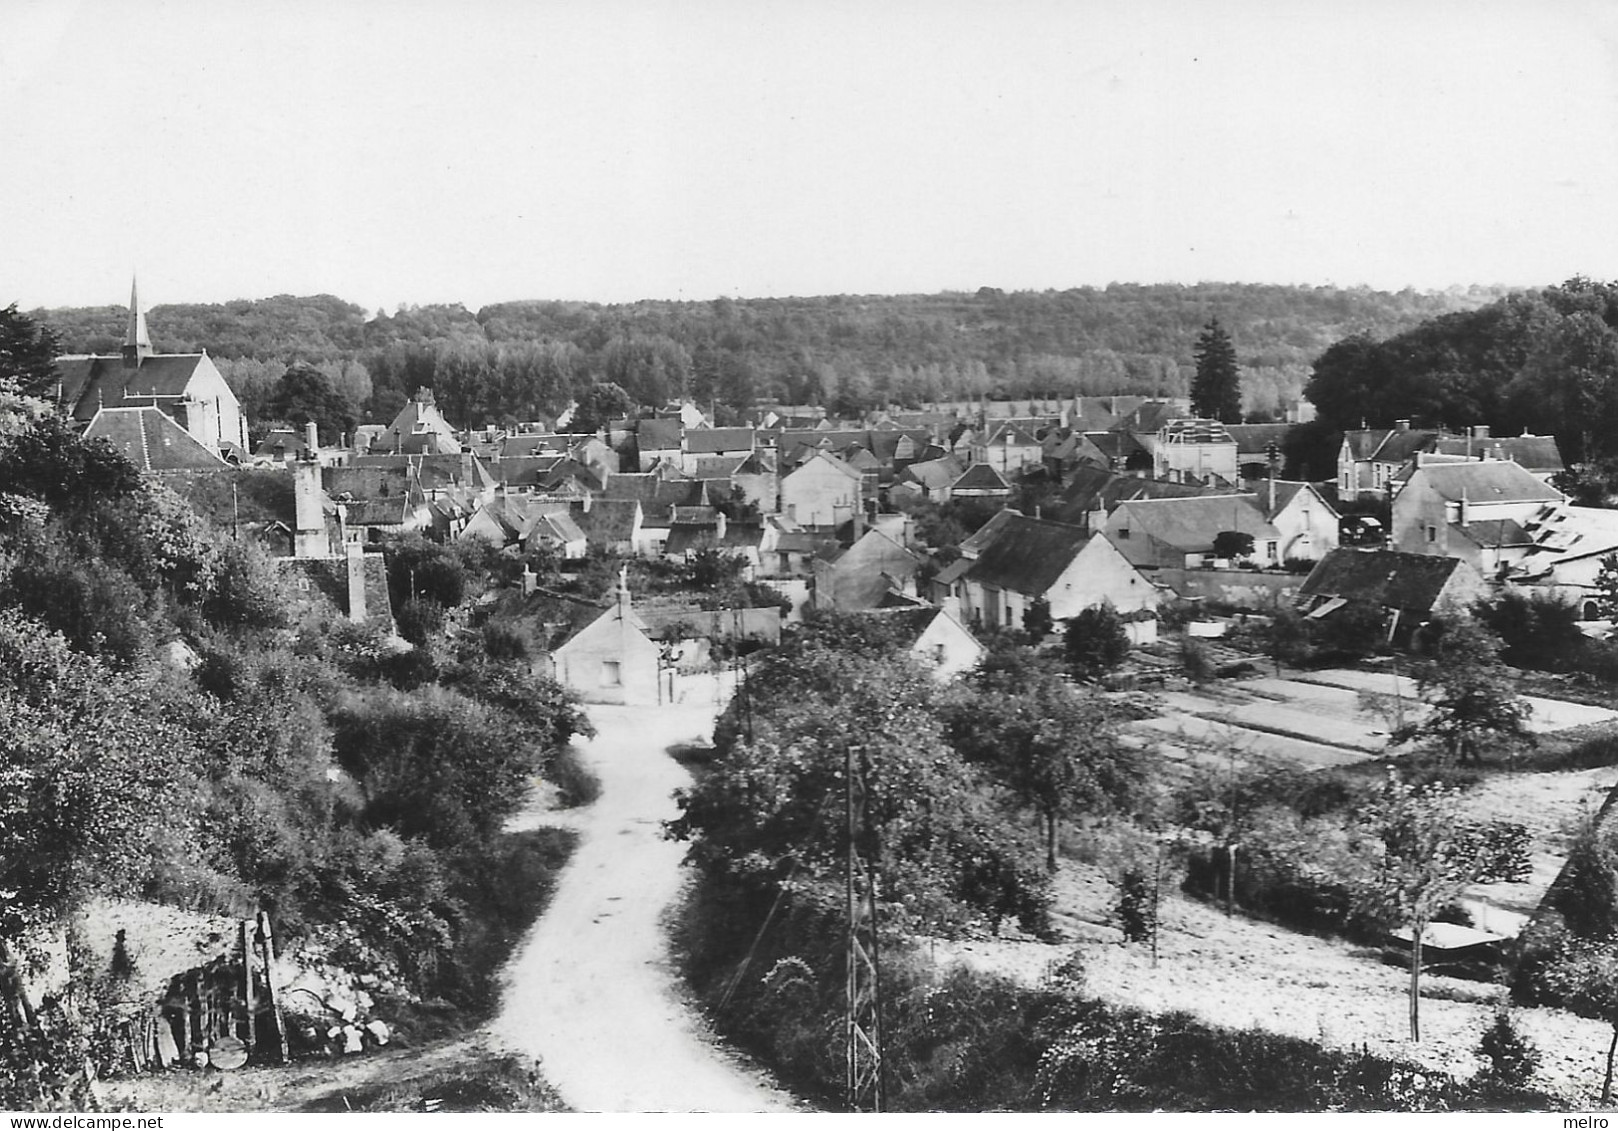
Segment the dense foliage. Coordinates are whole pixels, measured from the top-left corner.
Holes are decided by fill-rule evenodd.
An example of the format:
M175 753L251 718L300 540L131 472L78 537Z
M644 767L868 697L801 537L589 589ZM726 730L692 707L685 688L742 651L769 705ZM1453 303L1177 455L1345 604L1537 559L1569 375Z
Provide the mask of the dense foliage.
M521 871L540 887L556 863L554 847L526 847L502 836L502 826L537 773L565 779L566 743L589 724L560 686L483 652L479 637L403 651L384 625L351 626L318 595L290 585L263 549L218 527L167 487L141 476L109 446L84 443L55 417L21 414L0 434L0 608L0 777L5 784L0 836L0 947L21 951L24 927L58 918L92 895L152 900L232 916L268 909L283 941L299 941L339 965L393 984L401 992L482 1008L492 996L499 954L522 917L500 879L503 870ZM473 589L463 562L421 558L422 582L449 607L465 605ZM33 1102L33 1093L6 1093L0 1103Z
M1272 414L1297 396L1314 358L1346 333L1398 334L1426 318L1472 308L1497 296L1486 288L1445 294L1229 284L1114 286L1061 291L949 293L927 296L857 296L604 305L542 301L497 303L474 313L458 305L407 307L367 319L362 309L329 296L154 307L148 318L159 351L208 349L257 420L268 386L294 361L317 365L373 419L388 419L418 385L432 386L448 419L461 426L550 414L596 383L617 383L639 404L657 404L679 395L740 410L771 397L790 403L820 402L844 414L887 400L909 404L994 394L1014 397L1139 392L1185 395L1189 388L1194 340L1213 310L1242 345L1243 411ZM31 316L57 330L65 350L115 352L128 311L109 306L34 312Z
M1556 435L1568 465L1618 454L1618 286L1576 277L1558 286L1506 296L1478 309L1444 314L1403 332L1383 338L1364 332L1346 336L1319 355L1305 391L1327 428L1388 427L1402 417L1427 427L1489 424L1500 436L1527 432Z

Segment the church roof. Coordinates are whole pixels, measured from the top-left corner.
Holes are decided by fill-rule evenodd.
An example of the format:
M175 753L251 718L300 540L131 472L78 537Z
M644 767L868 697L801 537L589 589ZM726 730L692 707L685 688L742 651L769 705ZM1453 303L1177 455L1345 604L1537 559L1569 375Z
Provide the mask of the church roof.
M97 413L86 430L84 439L104 439L140 469L146 471L191 470L221 470L230 466L163 412L152 407L105 408Z

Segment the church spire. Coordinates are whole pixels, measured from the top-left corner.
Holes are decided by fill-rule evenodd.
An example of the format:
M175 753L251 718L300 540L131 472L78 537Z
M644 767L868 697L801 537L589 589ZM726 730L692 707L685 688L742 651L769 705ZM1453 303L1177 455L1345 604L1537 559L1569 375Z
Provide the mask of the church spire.
M145 314L139 303L137 281L132 275L132 280L129 319L122 351L125 366L138 366L141 360L153 353L145 318Z

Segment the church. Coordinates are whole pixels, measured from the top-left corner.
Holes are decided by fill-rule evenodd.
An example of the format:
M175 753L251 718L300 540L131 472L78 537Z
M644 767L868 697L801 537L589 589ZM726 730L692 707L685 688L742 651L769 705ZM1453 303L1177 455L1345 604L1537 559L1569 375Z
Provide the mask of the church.
M246 451L247 429L238 400L206 352L191 354L157 354L152 347L144 312L140 306L136 285L132 283L129 319L120 356L65 355L57 360L59 406L76 422L86 426L102 408L156 408L178 424L197 441L226 458L238 459Z

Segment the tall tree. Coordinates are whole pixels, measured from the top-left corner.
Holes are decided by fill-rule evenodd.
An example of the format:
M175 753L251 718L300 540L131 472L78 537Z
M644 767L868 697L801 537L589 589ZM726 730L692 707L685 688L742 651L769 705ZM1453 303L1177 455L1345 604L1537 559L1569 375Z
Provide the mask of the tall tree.
M1233 344L1229 334L1214 317L1207 323L1197 341L1194 352L1196 368L1191 390L1191 407L1197 416L1229 423L1241 423L1241 394L1240 373Z
M330 379L318 368L305 364L296 364L288 367L278 382L266 408L275 418L300 427L314 421L323 443L336 443L342 434L352 432L356 422L356 408L334 388Z
M19 312L15 303L0 310L0 387L12 378L23 393L41 395L53 387L56 381L55 359L59 351L57 336L52 329Z

